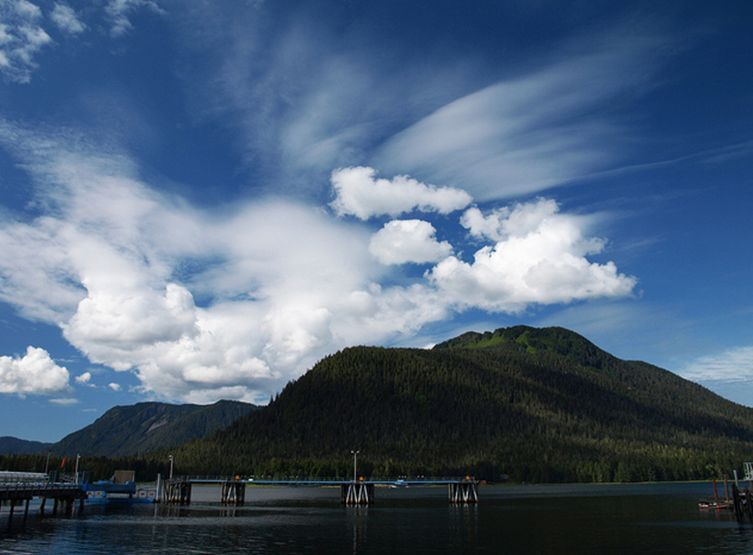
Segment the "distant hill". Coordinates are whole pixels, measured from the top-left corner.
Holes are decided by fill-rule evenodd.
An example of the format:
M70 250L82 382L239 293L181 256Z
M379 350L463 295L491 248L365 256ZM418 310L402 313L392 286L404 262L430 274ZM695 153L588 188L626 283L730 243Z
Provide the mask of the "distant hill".
M523 481L620 481L714 477L739 466L753 454L753 409L740 406L672 373L646 363L617 359L576 333L565 329L518 326L485 333L468 333L427 350L351 347L322 360L298 380L288 385L270 405L249 413L223 431L180 448L178 455L185 471L287 476L349 476L350 449L361 449L359 463L363 473L372 476L472 474L496 480L505 475Z
M0 437L0 454L5 454L9 455L18 454L35 454L45 452L51 448L52 444L34 441L30 441L8 436Z
M177 405L155 402L146 402L128 406L116 406L106 412L92 424L67 436L51 447L54 453L71 455L75 454L109 456L138 455L171 448L194 439L201 438L228 426L236 420L254 410L254 405L233 401L220 401L211 405L195 405L191 404Z

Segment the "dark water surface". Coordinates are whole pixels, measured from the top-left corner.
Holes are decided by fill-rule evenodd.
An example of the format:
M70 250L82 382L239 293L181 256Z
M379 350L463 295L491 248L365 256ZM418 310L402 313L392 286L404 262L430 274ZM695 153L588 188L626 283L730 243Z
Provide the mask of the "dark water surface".
M449 506L445 489L377 489L375 506L355 508L339 505L339 490L295 488L248 488L246 507L229 509L212 502L220 497L213 488L199 488L194 490L194 502L189 508L149 505L112 509L88 508L81 517L39 519L35 512L24 528L15 519L11 531L7 532L7 506L0 516L0 553L179 553L494 553L753 553L753 525L738 525L731 514L700 513L695 502L710 493L710 484L485 486L480 489L481 503L477 506Z

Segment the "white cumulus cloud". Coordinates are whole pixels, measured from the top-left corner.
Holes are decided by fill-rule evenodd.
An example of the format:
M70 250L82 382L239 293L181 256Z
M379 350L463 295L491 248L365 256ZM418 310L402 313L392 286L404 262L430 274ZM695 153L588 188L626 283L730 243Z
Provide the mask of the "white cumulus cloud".
M112 390L112 391L116 391L116 392L121 390L121 385L117 383L113 382L112 382L108 384L108 388Z
M543 200L486 214L467 211L463 223L479 240L495 242L479 250L473 263L464 262L446 242L437 241L434 226L422 220L396 220L372 235L366 224L341 220L318 208L287 201L247 201L213 209L195 207L180 198L156 191L141 180L137 167L122 155L107 152L66 134L44 136L0 122L0 141L30 177L44 214L9 214L0 223L0 298L25 317L58 326L66 339L92 362L137 375L140 391L165 399L208 402L227 397L263 403L287 381L298 376L323 356L351 344L388 343L417 333L425 324L447 318L454 311L475 307L493 311L516 311L531 303L552 303L629 293L636 280L617 273L615 265L590 263L585 256L601 251L604 242L586 237L586 219L559 213L555 202ZM385 263L438 262L426 275L406 279L403 285L383 285L386 269L376 258ZM448 211L466 204L470 196L454 205L435 202L434 194L444 189L419 186L429 196L381 212L425 206ZM477 220L488 222L482 234Z
M75 378L75 381L80 384L87 384L91 381L92 375L91 373L87 371L81 374Z
M416 219L409 220L393 220L385 223L383 227L372 236L369 245L369 250L381 263L389 265L411 263L421 264L438 261L449 255L452 251L452 246L446 241L438 242L435 236L437 230L428 222Z
M335 170L330 177L337 198L330 204L338 215L352 215L364 221L374 216L385 215L395 216L414 210L446 214L466 207L472 200L469 194L461 189L450 187L437 187L425 184L406 176L397 176L390 180L376 177L377 173L375 169L368 167L352 167Z
M58 366L51 358L45 349L29 346L23 356L19 357L0 356L0 393L13 393L21 395L28 394L49 394L66 390L69 382L69 371L64 367Z
M635 278L620 274L612 261L602 264L590 262L586 256L603 251L604 241L584 236L585 221L579 217L559 213L558 205L554 201L541 199L534 202L520 204L485 215L473 208L462 217L461 222L473 235L494 239L496 243L479 249L470 263L451 256L442 261L432 269L428 279L458 306L475 307L493 311L518 311L530 304L565 303L589 298L625 296L632 291L636 283Z

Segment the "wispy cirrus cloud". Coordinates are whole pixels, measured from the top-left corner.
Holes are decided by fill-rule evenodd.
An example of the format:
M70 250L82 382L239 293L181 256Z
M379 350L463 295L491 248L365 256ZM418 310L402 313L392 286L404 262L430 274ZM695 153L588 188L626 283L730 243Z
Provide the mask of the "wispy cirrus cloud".
M332 30L326 20L298 19L294 10L282 14L266 5L232 20L211 5L194 6L182 18L182 41L197 53L191 61L191 71L206 72L206 87L196 86L193 104L199 117L221 117L235 132L235 143L259 181L273 187L281 180L317 196L316 184L334 167L371 166L391 175L409 174L420 181L461 187L479 201L511 198L546 190L628 164L640 130L636 121L629 124L620 109L653 85L652 77L675 45L673 36L643 25L614 22L608 32L577 37L554 48L543 58L516 61L515 67L505 71L471 48L456 63L428 64L423 59L395 55L388 43L381 43L378 58L351 35Z
M70 406L78 404L80 401L75 398L53 398L49 399L49 403L61 406Z
M695 381L708 382L749 382L753 380L753 346L743 346L726 350L713 354L700 357L686 366L679 372L682 376Z
M38 6L27 0L0 0L0 73L11 81L19 83L28 83L37 65L35 57L44 47L52 43L52 39L42 26L42 11Z
M466 80L469 65L460 60L430 66L418 55L412 61L384 40L378 58L352 34L333 27L329 19L317 17L301 6L279 11L273 3L258 4L251 9L231 13L212 3L193 3L176 15L181 43L192 55L185 60L186 75L191 75L189 98L192 112L198 120L220 122L232 131L232 140L246 168L252 170L259 185L274 189L283 181L288 191L313 195L323 194L322 184L333 168L356 166L367 161L374 146L395 132L468 90Z
M125 35L134 27L130 19L140 10L162 15L166 13L156 0L109 0L102 6L96 5L88 7L84 11L96 22L92 25L87 25L82 14L65 2L55 2L50 6L43 4L38 5L28 0L0 0L0 74L11 82L25 84L30 82L33 74L38 68L37 57L46 49L56 44L49 32L58 31L57 37L73 38L81 36L92 27L96 29L103 19L108 23L110 36L116 39Z
M131 19L134 13L141 9L145 9L156 14L165 14L165 11L156 0L108 0L104 7L105 14L110 24L110 34L114 37L120 37L128 33L133 27Z
M585 41L571 48L563 48L566 55L554 59L547 64L483 88L449 103L388 139L377 151L372 160L376 166L395 172L406 172L434 182L459 183L480 201L525 195L568 183L621 163L630 131L610 104L614 99L638 92L647 85L647 77L659 66L661 49L670 41L650 36L624 36L616 32L614 39Z
M57 2L50 13L50 18L57 27L64 33L71 35L77 35L86 30L86 26L74 9L65 3Z

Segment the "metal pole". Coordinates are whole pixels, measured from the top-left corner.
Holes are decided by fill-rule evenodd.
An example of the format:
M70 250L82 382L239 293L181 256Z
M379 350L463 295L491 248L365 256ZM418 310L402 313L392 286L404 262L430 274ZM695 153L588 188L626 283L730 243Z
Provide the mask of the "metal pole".
M170 466L169 475L169 479L173 480L173 478L174 456L171 454L169 456Z
M45 474L48 474L49 476L48 468L49 470L49 464L51 452L49 451L48 450L46 461L45 470Z
M357 457L360 452L360 450L354 450L356 451L351 451L351 454L353 454L353 460L354 458L353 467L353 482L355 483L357 480Z
M78 484L79 482L79 476L78 474L79 470L79 466L80 456L78 453L76 457L75 472L75 483Z

